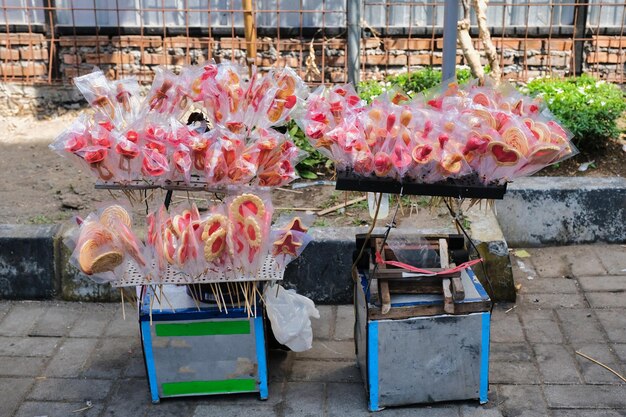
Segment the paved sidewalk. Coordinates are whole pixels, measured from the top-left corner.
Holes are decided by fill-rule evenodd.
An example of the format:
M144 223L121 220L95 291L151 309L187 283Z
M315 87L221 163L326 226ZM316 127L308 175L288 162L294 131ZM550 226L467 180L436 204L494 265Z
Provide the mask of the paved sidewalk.
M315 342L313 350L299 354L276 351L270 353L270 400L262 402L252 395L175 399L154 406L150 403L136 320L122 320L120 305L52 302L0 302L0 416L34 417L107 416L157 417L162 416L198 417L209 416L367 416L364 388L355 363L352 335L353 315L352 306L320 306L321 318L314 325ZM492 322L489 404L480 407L476 401L390 409L375 414L383 416L476 417L523 416L584 417L607 417L626 416L626 384L604 369L575 354L578 350L604 363L624 375L626 370L626 249L620 245L529 249L530 258L513 257L516 282L521 285L517 305L496 305ZM83 411L73 412L85 407L88 400L92 407Z

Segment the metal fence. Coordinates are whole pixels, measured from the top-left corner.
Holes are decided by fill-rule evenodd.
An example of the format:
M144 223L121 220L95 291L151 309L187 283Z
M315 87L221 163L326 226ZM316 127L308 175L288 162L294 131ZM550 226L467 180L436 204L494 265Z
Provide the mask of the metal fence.
M156 65L176 67L184 64L199 63L211 58L244 60L243 17L242 2L237 0L0 0L0 64L0 80L9 81L55 83L69 83L73 77L90 71L94 65L102 66L114 76L134 75L146 81L150 79ZM617 82L625 82L626 44L624 29L626 21L626 2L622 0L505 0L489 2L488 22L506 74L511 78L526 79L540 75L562 75L585 72ZM346 0L260 0L255 2L255 18L259 38L256 64L262 67L289 65L296 68L312 83L345 81L346 66ZM443 0L362 0L361 78L381 78L388 74L440 65L443 16ZM463 64L463 58L459 54L458 63Z

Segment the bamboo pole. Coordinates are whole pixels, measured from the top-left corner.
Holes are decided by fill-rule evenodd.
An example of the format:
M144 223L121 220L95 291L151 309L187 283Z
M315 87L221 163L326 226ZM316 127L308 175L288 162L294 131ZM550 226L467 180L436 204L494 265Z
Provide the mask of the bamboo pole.
M252 0L242 0L242 4L244 13L244 31L246 42L247 58L247 62L250 72L256 60L257 50L256 40L257 34L255 20L253 10Z

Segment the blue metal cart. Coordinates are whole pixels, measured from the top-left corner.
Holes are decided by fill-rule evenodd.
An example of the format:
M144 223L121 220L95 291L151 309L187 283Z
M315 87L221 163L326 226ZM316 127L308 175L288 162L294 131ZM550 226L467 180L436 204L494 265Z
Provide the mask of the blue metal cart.
M244 308L228 309L228 313L221 311L215 306L201 303L199 311L192 298L187 295L185 286L163 286L164 296L157 294L159 301L151 300L152 292L148 290L142 300L139 319L142 344L152 402L157 404L161 398L190 396L258 392L261 400L268 399L268 380L265 330L261 306L256 317L249 317Z

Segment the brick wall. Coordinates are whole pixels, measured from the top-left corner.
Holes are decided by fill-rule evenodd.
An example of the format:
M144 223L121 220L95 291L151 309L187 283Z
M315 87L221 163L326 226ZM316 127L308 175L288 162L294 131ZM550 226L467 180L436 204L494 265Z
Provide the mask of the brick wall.
M585 43L584 52L585 59L583 67L585 72L597 74L602 78L608 81L626 83L626 38L603 36L595 36L592 42Z
M40 80L47 79L48 71L49 54L48 43L43 34L0 34L0 79L14 80L21 80L25 79L36 80Z
M245 40L241 38L177 37L143 36L62 36L55 45L55 61L52 73L53 79L69 85L74 77L91 72L94 66L98 66L113 77L134 75L144 82L150 82L157 66L166 65L175 71L185 64L199 64L212 57L218 62L232 59L245 64ZM442 40L404 37L380 38L373 37L361 40L361 79L382 79L387 75L429 67L442 67ZM495 38L494 42L499 53L505 78L522 81L544 75L566 75L572 73L573 43L568 39L543 39ZM9 81L24 80L47 80L49 65L49 43L42 34L0 34L0 79ZM624 74L626 39L597 36L585 43L584 70L611 81L626 82ZM309 40L262 38L258 40L257 64L261 69L287 65L299 70L302 77L306 75L304 63L309 53ZM322 76L312 77L309 81L338 83L347 81L345 39L332 38L326 40L323 48L320 39L315 39L314 48L317 65L322 72ZM459 50L457 57L457 64L466 64ZM486 63L480 44L477 40L475 46L481 53L482 61Z

